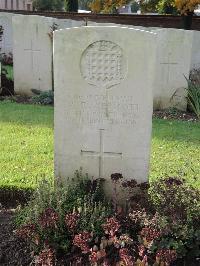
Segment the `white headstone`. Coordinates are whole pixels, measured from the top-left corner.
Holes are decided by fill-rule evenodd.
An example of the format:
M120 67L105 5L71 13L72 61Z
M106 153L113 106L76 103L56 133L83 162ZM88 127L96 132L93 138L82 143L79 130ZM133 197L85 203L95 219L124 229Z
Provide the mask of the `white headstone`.
M155 109L163 109L171 107L175 107L182 110L185 110L187 106L186 93L185 88L187 87L187 83L186 78L190 77L189 76L191 59L191 54L193 38L193 33L189 31L174 29L160 29L153 31L158 34L158 57L156 73L156 81L154 91L154 105Z
M191 66L191 70L194 69L200 69L200 31L193 31L194 36L193 37L192 53Z
M52 71L53 49L53 41L51 37L52 30L52 26L56 26L58 29L63 28L72 27L73 21L71 20L59 20L54 18L50 18L39 16L31 16L17 15L13 17L13 23L14 55L14 75L15 93L21 94L32 95L32 89L36 89L42 91L48 91L52 89L52 83L53 77L52 78L53 69ZM83 22L77 22L77 25L81 25Z
M152 119L152 93L155 69L156 34L148 32L119 27L105 27L85 27L55 31L54 36L54 57L55 99L55 175L62 178L71 177L80 167L91 176L109 179L112 173L120 173L126 178L135 178L141 181L147 180L149 165Z
M2 41L0 43L0 48L1 53L4 53L8 55L9 53L13 53L13 37L12 20L13 14L9 13L3 13L5 12L1 13L0 14L0 26L4 27L3 28L3 32Z

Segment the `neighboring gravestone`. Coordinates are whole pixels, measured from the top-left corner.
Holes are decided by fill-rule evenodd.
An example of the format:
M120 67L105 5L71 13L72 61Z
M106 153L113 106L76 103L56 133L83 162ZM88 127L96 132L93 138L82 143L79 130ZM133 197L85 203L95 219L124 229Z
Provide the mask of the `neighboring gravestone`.
M57 31L54 34L54 52L55 104L55 175L62 178L72 177L75 171L83 166L83 172L87 172L91 176L109 179L112 173L120 173L126 178L135 178L140 181L147 180L149 167L152 119L152 92L155 73L156 34L148 32L119 27L84 27Z
M191 66L190 68L191 70L196 69L200 69L200 31L193 31L194 36L193 37L192 54Z
M187 106L186 93L185 89L187 86L187 82L186 80L189 76L191 60L191 55L193 39L193 32L189 31L174 29L159 29L154 31L158 36L158 58L156 70L156 81L154 91L154 109L163 109L171 107L175 107L181 110L185 110Z
M83 21L77 22L76 23L71 20L59 20L54 18L50 18L39 16L31 16L17 15L13 17L14 59L14 76L15 92L19 94L32 95L32 89L35 89L43 91L48 91L52 89L52 71L53 73L52 66L53 48L52 31L52 27L63 28L71 27L75 24L80 25L84 23Z
M0 24L3 28L3 34L2 39L0 43L1 54L2 53L9 55L7 54L12 53L13 53L13 37L12 20L13 14L9 13L5 13L4 12L0 13Z

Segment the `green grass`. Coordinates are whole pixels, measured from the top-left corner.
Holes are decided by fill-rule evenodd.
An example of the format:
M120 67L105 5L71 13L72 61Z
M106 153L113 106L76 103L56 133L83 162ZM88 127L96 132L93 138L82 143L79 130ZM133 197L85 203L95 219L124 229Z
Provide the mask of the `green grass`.
M25 105L8 102L0 102L0 145L1 149L0 156L0 187L32 188L36 186L39 180L45 177L53 178L53 107L33 105ZM184 175L190 183L200 186L200 182L197 177L200 177L200 123L185 122L179 121L171 121L154 119L153 124L153 129L152 152L151 161L150 180L165 176L171 176Z
M49 107L29 105L23 105L14 103L2 102L0 104L0 145L1 149L0 156L0 187L8 187L27 188L34 187L41 178L46 177L53 178L53 108Z
M169 120L153 119L153 136L152 141L151 164L150 179L153 180L160 177L171 176L180 176L184 177L191 183L196 186L200 187L200 123L193 123L193 122Z

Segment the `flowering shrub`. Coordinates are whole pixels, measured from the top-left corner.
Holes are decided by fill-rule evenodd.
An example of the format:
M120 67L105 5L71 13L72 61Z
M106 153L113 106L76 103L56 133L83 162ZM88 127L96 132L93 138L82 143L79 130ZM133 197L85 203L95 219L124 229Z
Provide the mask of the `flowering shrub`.
M35 263L39 266L54 266L61 256L67 265L116 266L169 266L181 259L190 262L200 255L199 248L200 231L199 226L200 195L198 190L187 185L184 180L174 177L162 179L152 183L149 189L147 183L139 184L134 180L124 180L122 174L116 173L111 176L113 184L113 194L114 200L111 201L112 206L104 203L100 180L91 181L77 173L76 177L78 181L69 188L46 190L39 193L32 201L18 217L19 228L15 231L17 235L32 245L35 253ZM119 206L117 199L117 186L126 191L127 200L124 207ZM149 193L148 197L147 188Z

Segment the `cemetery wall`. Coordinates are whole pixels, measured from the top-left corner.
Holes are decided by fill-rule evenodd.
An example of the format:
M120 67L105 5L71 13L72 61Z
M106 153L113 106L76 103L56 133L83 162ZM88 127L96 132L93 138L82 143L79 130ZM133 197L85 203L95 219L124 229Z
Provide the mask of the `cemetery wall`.
M8 11L16 14L33 15L38 15L50 17L54 17L62 19L69 19L87 21L92 21L102 23L115 23L120 24L140 26L149 27L153 27L174 28L182 28L182 18L179 16L173 16L167 15L169 16L161 15L138 15L118 14L111 15L101 14L94 14L78 13L56 12L48 12L28 11ZM200 30L200 17L197 16L193 18L193 22L192 29L195 30ZM6 12L6 10L0 10L0 12Z

